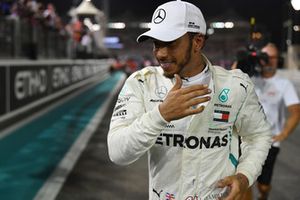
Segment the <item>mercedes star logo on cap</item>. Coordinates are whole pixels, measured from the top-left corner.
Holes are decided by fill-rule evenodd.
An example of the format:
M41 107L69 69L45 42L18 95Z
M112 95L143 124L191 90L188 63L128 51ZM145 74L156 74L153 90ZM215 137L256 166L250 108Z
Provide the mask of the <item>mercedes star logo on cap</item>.
M153 21L155 24L159 24L160 23L165 19L166 15L166 11L163 9L159 9L155 12Z

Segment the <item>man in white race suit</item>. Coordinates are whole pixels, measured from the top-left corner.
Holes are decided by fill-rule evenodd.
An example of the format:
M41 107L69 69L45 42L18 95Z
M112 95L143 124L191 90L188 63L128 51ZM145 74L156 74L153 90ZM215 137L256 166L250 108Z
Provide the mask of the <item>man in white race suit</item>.
M112 116L108 138L108 148L110 159L115 163L121 165L127 165L134 162L146 153L149 161L149 200L184 200L241 199L248 187L253 184L260 172L271 144L271 130L254 90L254 85L248 76L239 70L228 71L220 67L212 65L202 52L206 39L206 25L203 15L199 8L188 2L178 0L168 2L158 7L153 14L150 30L139 36L137 40L139 43L149 38L153 43L153 52L160 66L150 66L134 73L127 79L123 88L120 93ZM243 139L243 155L239 156L238 141L238 135Z

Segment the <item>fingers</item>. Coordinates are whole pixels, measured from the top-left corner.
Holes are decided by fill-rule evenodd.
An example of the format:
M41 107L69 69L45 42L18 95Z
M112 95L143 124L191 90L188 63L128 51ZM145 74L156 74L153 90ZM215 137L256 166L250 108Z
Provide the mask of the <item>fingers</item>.
M186 94L196 91L200 91L204 90L207 91L208 89L208 85L204 84L206 85L200 84L202 85L195 85L189 86L185 88L180 89L182 90L181 92L183 95Z
M171 91L180 89L182 85L182 80L178 74L176 74L174 75L175 79L175 83L172 89L171 90Z
M231 188L229 192L228 196L222 198L222 199L227 200L235 200L235 198L237 194L236 190L235 192L235 187L231 187L233 186L233 179L230 177L225 177L225 178L220 180L219 182L218 180L217 187L222 188L226 187Z
M217 182L217 187L222 188L226 187L230 188L229 192L227 196L222 199L226 200L241 200L244 194L247 190L248 182L243 184L241 180L238 179L242 178L244 177L240 177L240 174L237 175L226 177Z
M191 99L186 102L185 103L186 107L189 108L191 107L195 109L195 107L196 107L200 104L204 103L210 100L212 98L209 96L204 96L206 97L195 98Z
M185 114L186 116L189 115L197 114L203 112L203 111L205 108L205 106L199 106L198 108L194 107L191 107L185 111Z
M192 99L198 97L204 96L210 94L211 92L212 91L208 88L203 87L205 88L201 90L196 90L192 92L186 93L185 95L186 99Z
M231 183L230 179L226 177L226 178L219 180L217 184L217 187L222 188L230 185Z
M159 107L159 110L162 116L166 121L170 121L180 119L189 115L200 113L204 110L204 107L199 106L199 104L209 101L211 97L207 96L211 91L207 85L199 85L189 86L185 88L182 88L182 80L179 75L175 74L175 82L173 88L171 89L166 97Z
M187 108L189 112L193 114L198 113L204 111L201 109L197 110L196 108L200 106L197 105L201 105L203 103L207 102L212 98L209 96L204 96L211 93L211 90L209 89L204 89L206 90L202 90L189 93L185 95L183 95L185 99L183 103L183 105Z
M273 142L279 142L283 140L282 136L281 135L277 135L272 137Z
M282 141L284 140L289 136L286 134L281 133L281 134L274 136L273 136L272 140L273 138L273 142Z

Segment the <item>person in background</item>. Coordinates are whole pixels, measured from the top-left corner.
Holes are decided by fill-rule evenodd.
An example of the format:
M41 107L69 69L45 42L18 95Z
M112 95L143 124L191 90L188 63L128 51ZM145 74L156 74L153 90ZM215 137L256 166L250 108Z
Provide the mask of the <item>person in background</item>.
M254 86L249 76L238 70L229 71L221 67L212 65L202 52L207 38L206 33L206 23L200 9L191 3L177 0L168 2L158 7L152 16L151 29L138 37L136 41L141 42L148 39L153 43L153 52L160 66L149 66L135 72L127 79L120 93L111 118L110 128L107 139L109 156L112 161L119 165L128 165L139 159L142 155L147 154L149 162L149 199L154 200L164 199L181 200L188 200L211 199L240 200L249 186L253 184L260 172L271 145L271 130L268 122L254 91ZM239 146L238 135L242 138L243 154L239 157Z
M277 71L279 56L279 49L272 43L268 43L260 50L267 54L269 59L267 63L262 61L261 64L262 66L260 76L252 77L255 85L255 90L266 114L267 120L271 123L273 138L273 142L266 161L263 167L262 173L257 180L257 185L259 193L259 200L267 200L271 187L271 181L274 167L277 156L280 150L280 142L284 141L291 134L298 124L300 117L300 108L299 99L296 91L293 85L289 80L279 76L276 72ZM285 117L285 110L288 110L288 118Z

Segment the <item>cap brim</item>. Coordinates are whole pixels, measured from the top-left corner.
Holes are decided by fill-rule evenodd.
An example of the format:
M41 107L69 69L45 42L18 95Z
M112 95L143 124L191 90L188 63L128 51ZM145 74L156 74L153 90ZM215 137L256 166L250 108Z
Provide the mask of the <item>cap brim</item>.
M137 42L142 42L150 38L152 38L160 41L167 42L173 41L184 35L186 32L185 30L179 31L178 30L176 31L170 29L166 30L154 29L150 29L150 30L142 34L137 38Z

